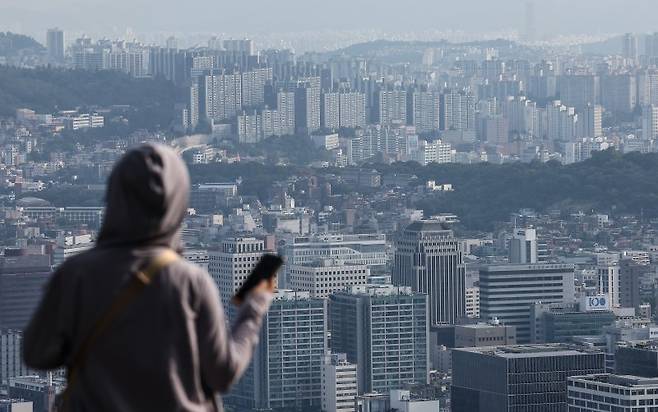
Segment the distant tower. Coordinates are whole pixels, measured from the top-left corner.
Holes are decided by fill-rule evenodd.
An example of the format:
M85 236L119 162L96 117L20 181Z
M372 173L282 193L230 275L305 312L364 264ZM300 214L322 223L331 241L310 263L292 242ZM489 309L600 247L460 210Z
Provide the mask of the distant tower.
M176 37L172 36L171 36L167 38L166 43L166 48L169 49L178 49L178 41Z
M525 41L529 42L533 42L536 40L535 13L535 5L533 1L529 1L525 3L525 24L524 37Z
M55 62L59 63L63 62L64 58L64 32L57 28L53 28L47 30L47 45L48 55L51 62Z
M622 56L627 59L637 62L639 57L638 50L638 37L631 33L625 33L622 39Z

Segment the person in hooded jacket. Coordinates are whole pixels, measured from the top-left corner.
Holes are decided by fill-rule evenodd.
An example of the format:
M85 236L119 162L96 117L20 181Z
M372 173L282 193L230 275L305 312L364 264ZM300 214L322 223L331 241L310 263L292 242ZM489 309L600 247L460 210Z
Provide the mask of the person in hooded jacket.
M242 374L248 365L257 342L263 316L267 312L273 296L274 280L264 281L255 288L240 305L233 326L227 326L217 287L206 271L180 258L168 265L120 312L90 349L68 394L67 409L73 411L210 411L222 409L215 393L227 391ZM187 211L190 183L186 166L172 149L162 145L147 144L127 152L114 167L108 183L105 217L95 247L67 260L56 270L48 284L42 300L24 334L24 360L28 367L39 369L70 368L73 359L99 319L135 273L168 248L179 251L180 225Z

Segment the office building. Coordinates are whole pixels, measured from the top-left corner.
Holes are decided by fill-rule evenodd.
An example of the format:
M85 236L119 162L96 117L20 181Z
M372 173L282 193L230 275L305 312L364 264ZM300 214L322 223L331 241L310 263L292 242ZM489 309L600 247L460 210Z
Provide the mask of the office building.
M522 343L531 343L530 318L530 305L540 301L546 303L569 303L573 300L574 292L574 266L569 264L513 264L485 266L480 271L480 316L485 321L491 321L495 319L506 325L516 326L517 342Z
M309 264L301 265L287 265L287 288L297 290L310 292L312 297L326 298L331 294L337 291L353 286L366 284L370 275L370 270L367 265L361 265L345 264L341 261L330 259L323 259Z
M29 375L12 378L10 378L7 392L10 398L17 399L22 399L25 401L32 402L34 412L48 412L53 410L56 395L62 392L66 383L64 378L53 378L51 374L47 379L36 375Z
M20 399L12 399L8 398L0 397L0 412L34 412L33 402Z
M294 410L320 410L322 399L322 380L324 357L327 350L327 305L324 299L311 298L308 292L297 292L289 290L278 290L275 294L273 302L263 322L259 344L255 351L252 363L241 380L228 396L225 402L238 410L274 410L288 408Z
M46 43L48 54L49 60L54 63L63 63L65 55L64 54L65 50L64 39L64 32L57 28L47 29L47 36Z
M415 292L428 294L430 311L430 323L434 325L444 323L454 323L465 316L465 270L463 260L462 243L454 237L453 232L447 229L443 223L437 220L421 220L412 223L404 229L396 241L393 274L393 284L412 287Z
M510 240L510 255L509 262L513 264L532 264L537 263L538 258L537 249L537 241L536 230L531 228L524 229L514 229L512 237Z
M560 303L550 304L537 302L531 305L530 314L530 326L532 343L565 343L573 341L576 336L598 336L604 334L606 328L614 325L616 318L609 305L605 295L598 296L585 296L579 304L570 303L564 304Z
M349 234L345 235L339 234L318 233L312 235L294 238L283 247L283 254L286 259L286 279L288 276L289 268L298 265L309 265L316 261L324 259L334 259L348 265L367 266L372 273L382 273L386 271L388 260L386 238L385 234ZM289 287L285 282L285 287Z
M603 352L560 345L519 345L493 347L453 349L452 358L453 379L451 397L451 406L453 412L499 412L526 411L561 412L567 409L567 385L566 378L570 376L603 373L605 364L605 357Z
M6 329L23 330L27 325L42 296L44 287L50 278L51 274L50 257L46 255L11 255L15 253L24 253L20 250L5 250L5 255L0 257L0 329Z
M471 318L480 318L480 292L479 287L475 286L465 288L465 311L466 317Z
M626 411L648 412L658 410L658 379L625 375L605 374L595 374L583 376L572 376L567 379L568 401L568 412Z
M638 263L630 258L622 259L619 263L619 299L620 307L625 308L635 308L637 311L643 303L643 296L651 292L644 289L649 289L651 282L649 278L651 269L649 262L643 263Z
M407 412L429 412L440 411L441 402L437 399L430 399L424 398L414 399L410 390L389 390L390 406L390 411Z
M76 255L92 248L95 243L93 236L89 234L84 234L86 235L62 236L58 237L55 248L53 250L52 264L55 268L58 266L70 257Z
M455 342L454 347L458 348L469 347L497 346L512 345L517 344L515 326L506 326L495 322L490 324L483 323L459 325L454 325Z
M596 269L598 280L598 293L605 295L608 297L611 307L620 307L620 297L619 293L620 281L619 276L620 268L616 262L610 262L610 264L606 264L598 265Z
M615 352L615 373L623 375L632 375L653 378L658 378L658 346L654 340L639 342L618 347Z
M232 308L231 299L256 265L265 251L265 244L263 240L252 237L243 237L237 236L224 239L218 250L210 250L208 256L209 260L208 265L209 273L218 286L220 291L221 300L225 308Z
M22 356L22 332L15 330L5 329L0 331L0 385L9 385L9 379L19 376L29 375L32 371L25 366Z
M389 412L391 407L390 402L390 398L389 394L379 393L366 393L361 395L357 396L355 403L355 407L357 412Z
M357 393L357 368L355 364L349 362L345 354L340 353L326 355L323 366L322 381L322 411L349 412L354 412Z
M337 292L329 297L329 321L331 333L331 347L333 352L345 353L348 361L357 365L359 393L372 392L386 392L392 389L398 389L407 384L428 383L429 363L429 332L427 295L415 293L408 287L398 287L390 285L369 285L367 286L353 286L349 290Z

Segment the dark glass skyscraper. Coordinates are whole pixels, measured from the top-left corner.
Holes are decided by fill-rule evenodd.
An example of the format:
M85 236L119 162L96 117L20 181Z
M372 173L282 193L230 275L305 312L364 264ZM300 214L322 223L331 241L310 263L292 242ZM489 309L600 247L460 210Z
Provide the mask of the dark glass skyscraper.
M465 271L461 243L454 236L452 231L445 228L442 222L434 220L422 220L410 224L402 233L396 242L396 246L393 275L393 283L397 285L410 286L414 291L429 294L431 324L454 323L465 316Z
M508 346L454 349L452 357L453 381L452 386L452 412L515 412L528 411L561 412L567 409L567 377L604 372L605 356L603 352L573 348L565 345L524 345L522 346Z

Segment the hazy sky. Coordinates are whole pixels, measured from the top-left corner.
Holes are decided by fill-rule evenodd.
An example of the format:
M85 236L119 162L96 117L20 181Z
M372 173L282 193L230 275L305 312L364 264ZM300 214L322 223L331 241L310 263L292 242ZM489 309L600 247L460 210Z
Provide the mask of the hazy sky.
M238 33L291 32L311 30L380 29L391 31L419 31L430 29L445 30L449 29L482 32L523 27L525 0L339 0L69 0L0 0L0 31L10 30L36 35L37 39L43 39L46 27L58 26L69 32L86 32L94 34L124 32L128 26L136 32L217 32ZM535 0L537 31L541 34L560 32L564 34L585 33L597 34L608 33L658 31L658 0Z

